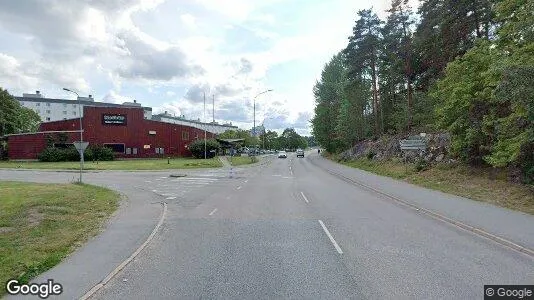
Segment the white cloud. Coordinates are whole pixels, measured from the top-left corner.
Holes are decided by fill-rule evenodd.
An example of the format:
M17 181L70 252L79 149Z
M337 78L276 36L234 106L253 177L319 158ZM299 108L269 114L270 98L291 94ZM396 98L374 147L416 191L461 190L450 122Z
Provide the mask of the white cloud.
M166 110L196 118L202 118L203 110L199 96L201 91L216 95L216 112L219 111L219 121L233 121L250 128L252 117L251 98L273 81L270 71L296 61L313 67L304 74L294 73L290 89L284 90L277 86L268 86L276 91L258 99L257 119L274 115L280 127L294 126L302 130L307 126L303 120L313 109L312 87L324 64L333 54L345 46L355 20L357 9L373 6L381 13L390 6L389 1L372 2L337 0L331 2L311 1L303 8L298 1L266 0L260 1L238 0L131 0L51 1L25 0L21 1L4 1L0 15L0 83L12 92L19 93L37 90L61 91L61 87L69 87L84 93L105 95L104 99L118 103L132 100L122 94L131 95L156 109Z
M110 103L121 104L125 102L132 102L132 99L129 97L124 96L119 94L115 91L113 90L109 90L105 95L102 100L104 102Z
M196 20L196 18L190 14L182 14L180 17L181 20L184 24L193 29L197 27Z

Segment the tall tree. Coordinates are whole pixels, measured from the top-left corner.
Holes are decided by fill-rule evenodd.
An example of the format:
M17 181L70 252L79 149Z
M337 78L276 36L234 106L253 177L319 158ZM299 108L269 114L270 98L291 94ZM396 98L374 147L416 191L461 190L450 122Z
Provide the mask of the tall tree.
M426 91L434 81L442 77L446 65L457 57L462 55L472 48L477 37L491 36L491 29L493 22L491 9L493 0L422 0L419 8L420 22L415 33L415 42L419 58L418 79L419 88Z
M315 114L311 122L312 126L313 134L316 138L318 143L327 149L327 151L334 152L337 150L336 140L337 140L335 128L338 113L342 97L343 86L345 70L344 61L341 54L337 54L326 64L321 74L321 78L315 85L313 90L316 103Z
M353 33L345 50L343 51L346 56L347 63L349 70L349 78L353 80L359 80L363 77L370 75L371 79L373 103L373 109L375 129L375 134L380 134L379 115L378 80L377 67L380 45L380 27L382 22L372 10L361 10L357 13L359 18L353 28Z
M0 88L0 136L7 134L29 132L36 131L41 120L38 114L33 110L23 107L9 94L7 90Z
M382 40L383 49L380 61L380 79L382 90L382 94L381 98L384 103L386 123L387 128L392 128L396 127L392 118L396 111L400 107L407 106L402 111L407 114L405 117L406 123L398 127L409 130L412 125L413 97L413 89L412 84L414 76L414 64L412 51L413 27L414 22L412 16L411 8L408 4L408 0L393 0L389 10L387 20L382 29L383 42ZM401 101L407 101L403 105Z

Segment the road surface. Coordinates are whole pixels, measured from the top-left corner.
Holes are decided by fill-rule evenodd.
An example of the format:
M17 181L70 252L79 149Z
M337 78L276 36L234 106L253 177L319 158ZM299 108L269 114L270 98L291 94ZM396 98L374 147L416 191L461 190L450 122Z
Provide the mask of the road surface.
M316 299L482 299L484 284L534 284L534 257L412 209L332 173L342 173L420 207L424 207L532 249L534 244L534 217L524 214L420 188L363 172L342 168L314 154L298 159L292 152L287 159L267 158L262 165L229 170L189 171L186 177L169 177L169 172L135 173L105 172L85 175L88 181L113 187L129 195L134 195L103 234L83 248L69 260L37 279L55 278L57 282L67 281L65 298L80 297L105 276L145 240L159 217L159 201L167 202L167 212L160 229L145 249L110 281L93 295L93 299L196 299L200 298L243 299L301 298ZM24 172L0 171L0 176L29 180L39 172ZM66 174L50 173L46 180L53 181L64 180ZM92 256L98 256L101 264L106 265L105 271L90 260ZM108 254L101 248L103 243L116 250ZM497 219L487 220L486 215Z

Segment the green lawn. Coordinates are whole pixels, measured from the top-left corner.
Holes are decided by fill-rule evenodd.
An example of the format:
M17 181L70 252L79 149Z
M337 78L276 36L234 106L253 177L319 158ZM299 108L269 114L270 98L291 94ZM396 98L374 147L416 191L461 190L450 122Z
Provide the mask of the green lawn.
M259 159L255 157L241 156L236 156L232 157L228 157L228 161L229 161L231 165L236 166L250 164L255 163L259 161Z
M443 164L435 166L427 170L417 172L413 164L404 164L398 161L389 161L381 162L364 159L360 159L341 163L346 165L375 173L381 175L403 180L414 184L479 201L486 202L534 215L534 187L530 185L512 183L508 181L506 173L502 171L496 172L488 168L477 168L468 166L461 164L455 164L449 165ZM335 156L331 159L336 160Z
M208 168L222 167L221 163L217 158L204 160L205 159L183 158L171 158L168 163L167 159L144 159L126 160L102 161L94 164L91 160L84 163L84 170L154 170L177 169ZM7 161L0 161L0 169L3 168L42 169L52 169L75 170L79 170L80 166L79 162L39 162L35 161L29 162Z
M99 231L104 221L116 210L120 198L119 194L104 188L83 184L43 184L0 181L0 282L4 283L13 277L26 282L56 265L67 255ZM0 289L0 297L6 293L4 284Z

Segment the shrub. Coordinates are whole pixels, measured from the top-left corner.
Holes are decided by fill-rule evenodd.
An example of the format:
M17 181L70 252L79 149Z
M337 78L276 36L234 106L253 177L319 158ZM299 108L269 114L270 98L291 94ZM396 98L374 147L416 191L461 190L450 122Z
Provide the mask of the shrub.
M189 144L189 149L194 157L197 158L204 158L204 147L205 145L204 140L198 139ZM220 144L214 139L210 139L206 141L207 158L213 158L216 154L220 147Z
M80 157L79 153L74 147L62 148L50 147L46 147L38 156L39 161L48 162L75 161L79 161ZM114 154L112 149L98 145L94 145L87 148L84 152L84 160L89 161L93 160L106 161L114 160Z
M71 161L75 161L79 160L79 154L77 150L73 147L65 148L64 149L60 148L48 147L41 152L38 156L38 160L45 162L50 162Z
M423 171L428 169L430 166L428 162L423 159L418 159L420 160L417 160L414 167L417 173L418 172Z
M375 153L375 152L371 150L367 152L366 156L368 160L372 160L376 154Z
M87 160L110 161L114 160L114 153L112 149L110 148L99 145L92 145L88 147L84 153L84 155L89 156L90 154L90 158L87 158Z

